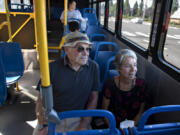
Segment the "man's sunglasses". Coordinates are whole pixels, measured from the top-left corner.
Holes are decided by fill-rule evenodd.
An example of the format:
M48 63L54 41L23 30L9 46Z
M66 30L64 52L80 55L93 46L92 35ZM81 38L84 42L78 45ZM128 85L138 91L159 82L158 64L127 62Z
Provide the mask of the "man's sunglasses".
M82 47L83 46L79 46L74 48L78 49L77 50L78 53L79 51L79 53L84 51L87 50L85 51L90 52L91 48L90 47L86 48Z

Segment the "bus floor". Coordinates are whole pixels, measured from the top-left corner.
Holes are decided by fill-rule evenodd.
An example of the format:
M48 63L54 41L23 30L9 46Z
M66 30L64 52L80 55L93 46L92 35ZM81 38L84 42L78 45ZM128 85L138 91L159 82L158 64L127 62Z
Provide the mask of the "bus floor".
M16 97L13 103L11 102L9 102L9 97L8 97L6 102L5 103L1 108L0 106L0 135L32 135L33 130L35 127L37 123L35 111L35 105L37 97L38 92L35 89L37 84L40 77L39 78L40 75L39 70L31 70L29 71L25 71L23 77L18 81L19 85L20 91L16 92L14 92L14 96Z

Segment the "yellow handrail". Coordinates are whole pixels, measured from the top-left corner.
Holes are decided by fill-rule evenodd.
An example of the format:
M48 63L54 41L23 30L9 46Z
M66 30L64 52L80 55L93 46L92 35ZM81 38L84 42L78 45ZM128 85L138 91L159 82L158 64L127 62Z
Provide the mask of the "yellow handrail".
M9 23L6 21L5 21L1 23L0 26L0 30L6 25Z
M30 15L34 13L21 12L10 12L9 10L9 14L16 16L17 15ZM0 12L0 14L6 14L6 12Z
M47 87L50 86L50 81L49 70L48 55L47 38L46 20L46 7L45 0L39 1L41 0L35 0L35 10L37 33L37 44L39 53L40 67L41 75L42 85L43 87Z
M32 17L31 15L20 27L11 37L12 38L7 41L10 42L20 31L30 20Z
M12 34L11 29L11 24L9 16L10 16L8 8L8 5L7 0L5 0L5 5L6 11L6 15L8 26L8 28L9 40L8 39L9 42L13 40L11 38Z

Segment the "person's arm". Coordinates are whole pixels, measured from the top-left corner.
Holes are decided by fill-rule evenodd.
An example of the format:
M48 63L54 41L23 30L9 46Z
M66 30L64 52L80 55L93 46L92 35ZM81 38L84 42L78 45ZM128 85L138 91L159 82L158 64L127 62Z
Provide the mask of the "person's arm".
M141 103L140 109L138 113L134 119L135 123L135 125L137 125L140 118L144 111L144 109L145 103Z
M98 91L92 91L89 97L88 102L86 109L88 110L89 109L96 109L98 97ZM88 126L89 123L90 125L91 118L87 117L83 117L85 118L82 118L79 126L77 129L78 130L84 130L82 129L86 130Z
M102 109L107 110L108 110L109 105L110 103L110 99L109 99L104 96L103 95L102 105ZM106 124L108 124L108 122L109 124L108 119L104 118L106 119L104 119Z
M47 121L44 114L44 110L42 106L42 101L40 95L40 94L39 92L37 101L36 106L36 114L38 121L38 125L47 125ZM38 135L42 135L40 134L44 135L42 134L47 133L47 127L42 128L39 132Z
M64 10L61 14L60 19L62 24L63 23L64 25Z

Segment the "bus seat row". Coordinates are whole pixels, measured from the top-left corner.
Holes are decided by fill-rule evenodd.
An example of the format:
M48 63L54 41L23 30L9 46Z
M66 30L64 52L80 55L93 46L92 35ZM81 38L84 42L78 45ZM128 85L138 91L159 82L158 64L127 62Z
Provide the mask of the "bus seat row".
M107 129L98 129L83 131L62 132L55 132L55 130L56 124L54 123L49 122L48 125L48 134L51 135L64 135L62 134L71 135L153 135L179 135L180 133L180 122L167 123L159 124L146 125L146 122L149 117L154 114L156 114L162 112L171 112L180 111L180 105L168 105L164 106L159 106L151 108L145 112L144 112L139 121L137 127L128 128L124 128L121 130L120 131L117 127L116 129L116 121L114 115L110 112L106 110L84 110L68 111L59 113L58 115L61 120L66 118L81 117L104 117L108 119L109 121L109 128Z
M5 74L4 75L5 79L5 84L3 83L1 83L5 85L0 88L2 88L1 90L5 93L1 95L0 96L1 98L5 99L7 92L6 85L9 85L14 83L18 81L22 76L24 72L24 65L23 58L20 45L19 43L9 42L0 42L0 48L1 52L0 56L1 62L1 75Z
M107 41L107 39L106 35L102 34L103 33L97 34L99 33L93 33L95 34L91 34L89 37L90 41L93 42L103 41Z

